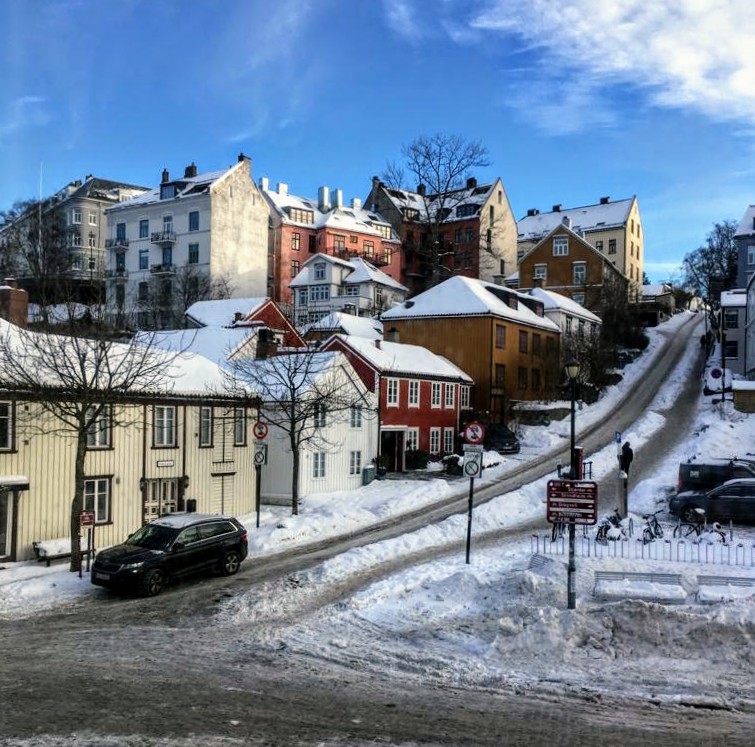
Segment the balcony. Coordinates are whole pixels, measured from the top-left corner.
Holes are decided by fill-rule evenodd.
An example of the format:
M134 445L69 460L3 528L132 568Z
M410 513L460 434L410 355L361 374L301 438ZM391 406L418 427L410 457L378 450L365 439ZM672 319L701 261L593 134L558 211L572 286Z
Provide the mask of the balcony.
M151 232L151 243L163 246L172 245L176 242L176 233L172 231Z
M375 266L379 267L384 266L390 264L390 257L383 253L376 253L369 261Z
M106 249L128 248L129 244L129 240L125 238L116 238L112 239L106 239L105 244Z
M151 265L150 270L151 274L156 275L174 275L176 271L175 266L171 264L157 264L155 265Z
M128 278L129 272L126 268L116 268L114 269L108 269L106 274L108 279L114 280L117 282L126 282Z

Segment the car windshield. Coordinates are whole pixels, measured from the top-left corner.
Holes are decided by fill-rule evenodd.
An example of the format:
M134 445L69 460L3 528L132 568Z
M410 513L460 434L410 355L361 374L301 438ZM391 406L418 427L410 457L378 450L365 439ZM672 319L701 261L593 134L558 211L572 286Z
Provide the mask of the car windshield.
M175 528L153 524L149 524L142 527L127 539L127 544L134 545L153 550L167 550L170 545L176 537L179 530Z

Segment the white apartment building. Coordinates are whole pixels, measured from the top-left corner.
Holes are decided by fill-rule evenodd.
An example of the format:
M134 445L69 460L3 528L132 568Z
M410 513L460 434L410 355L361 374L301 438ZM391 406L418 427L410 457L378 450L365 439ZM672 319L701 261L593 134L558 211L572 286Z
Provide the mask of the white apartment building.
M161 328L178 326L186 309L196 301L227 297L263 297L267 292L269 207L252 180L250 159L241 153L236 164L228 169L200 174L193 163L186 168L182 178L171 179L167 169L163 171L160 186L107 211L109 258L107 300L111 318L143 328Z

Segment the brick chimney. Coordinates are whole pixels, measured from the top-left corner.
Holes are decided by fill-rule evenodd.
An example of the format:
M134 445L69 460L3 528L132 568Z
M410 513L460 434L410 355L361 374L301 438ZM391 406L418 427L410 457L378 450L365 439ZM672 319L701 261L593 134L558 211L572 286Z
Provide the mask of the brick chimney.
M474 177L468 177L466 183L466 188L469 189L473 189L477 187L477 179Z
M168 183L170 180L169 172L167 168L163 169L162 174L161 183Z
M0 317L20 327L26 327L28 315L28 293L24 290L18 288L16 280L11 278L7 278L0 283Z
M278 344L272 331L267 328L261 328L258 332L257 338L256 357L258 359L264 359L276 356L278 352Z
M417 194L424 197L426 194L426 188L424 184L418 184L417 187Z
M194 161L190 165L185 168L184 178L193 178L197 176L197 167Z

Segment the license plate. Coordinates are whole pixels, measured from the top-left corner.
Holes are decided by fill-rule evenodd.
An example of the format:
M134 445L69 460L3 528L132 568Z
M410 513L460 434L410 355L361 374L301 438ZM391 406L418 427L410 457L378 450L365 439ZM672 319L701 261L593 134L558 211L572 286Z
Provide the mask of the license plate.
M100 572L96 572L95 574L95 578L103 580L109 580L110 578L110 574Z

